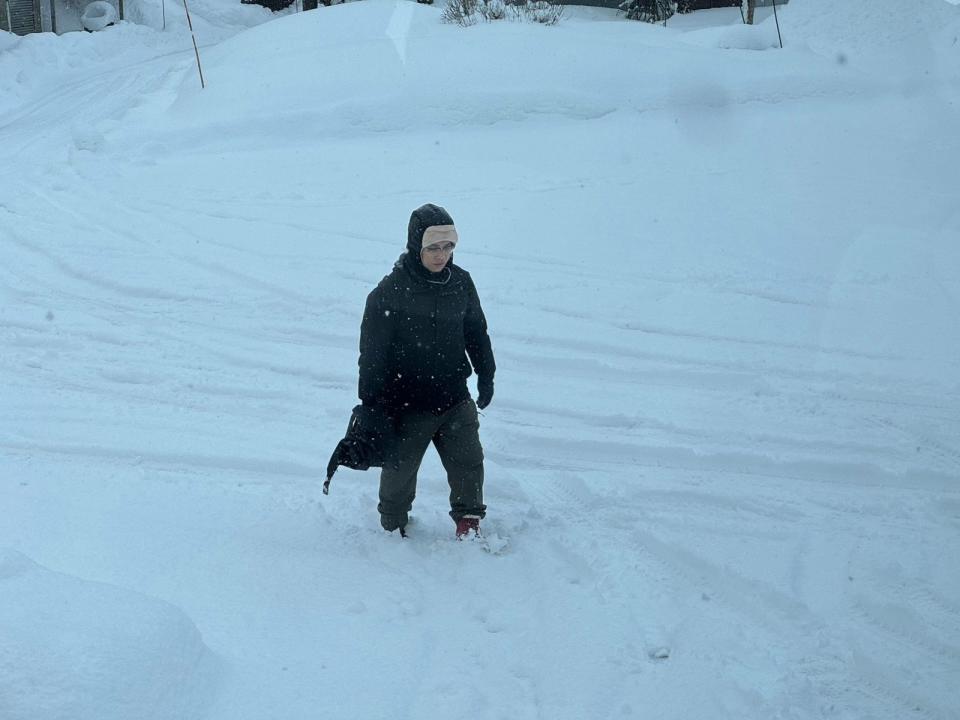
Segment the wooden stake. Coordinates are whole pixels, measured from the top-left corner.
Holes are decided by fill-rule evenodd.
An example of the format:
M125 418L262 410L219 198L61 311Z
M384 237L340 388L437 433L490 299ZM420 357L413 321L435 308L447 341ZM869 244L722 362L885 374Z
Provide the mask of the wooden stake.
M192 26L192 22L187 4L187 0L183 0L183 2L193 43L202 89L206 88L202 72L198 49L194 33Z
M773 0L773 5L776 24L778 32L778 36L780 44L780 48L783 49L783 45L781 33L779 23L777 12L777 5L776 0Z

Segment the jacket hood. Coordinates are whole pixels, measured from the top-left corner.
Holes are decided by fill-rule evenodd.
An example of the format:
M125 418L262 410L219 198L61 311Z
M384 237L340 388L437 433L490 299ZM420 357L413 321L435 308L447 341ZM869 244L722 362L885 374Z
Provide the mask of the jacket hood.
M442 225L454 225L454 221L448 212L443 207L429 203L418 208L412 212L408 226L407 250L415 257L419 257L422 247L423 235L428 227Z

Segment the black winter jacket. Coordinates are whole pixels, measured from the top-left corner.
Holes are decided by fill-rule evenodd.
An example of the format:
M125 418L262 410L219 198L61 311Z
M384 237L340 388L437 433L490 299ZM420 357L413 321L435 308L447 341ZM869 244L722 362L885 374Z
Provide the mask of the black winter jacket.
M359 367L359 397L364 404L383 404L396 415L407 411L442 413L469 397L466 380L471 375L471 364L481 382L493 382L495 363L486 322L473 281L467 272L450 261L444 271L435 277L424 268L416 255L406 252L400 257L393 269L368 296L361 328Z

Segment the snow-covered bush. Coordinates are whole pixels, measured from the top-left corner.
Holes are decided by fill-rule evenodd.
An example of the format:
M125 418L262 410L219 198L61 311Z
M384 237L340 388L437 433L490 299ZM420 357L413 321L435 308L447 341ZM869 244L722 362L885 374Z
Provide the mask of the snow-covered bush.
M241 4L258 4L274 12L278 12L285 9L293 4L294 0L240 0Z
M676 3L672 0L624 0L620 5L620 9L624 11L628 19L637 20L651 23L662 22L672 16L676 10Z
M507 3L503 0L486 0L480 3L478 9L483 18L488 21L501 20L505 18L507 14Z
M473 25L477 23L479 19L479 15L478 10L479 0L449 0L442 14L441 19L443 22L460 25L461 27L465 27Z
M449 0L441 17L443 22L455 24L465 27L473 25L482 19L488 21L501 20L508 16L517 21L527 21L550 25L556 24L564 15L564 6L545 0L536 0L529 2L522 0Z
M543 0L534 0L533 2L529 2L524 5L526 17L531 21L547 25L554 25L562 18L564 11L564 6Z

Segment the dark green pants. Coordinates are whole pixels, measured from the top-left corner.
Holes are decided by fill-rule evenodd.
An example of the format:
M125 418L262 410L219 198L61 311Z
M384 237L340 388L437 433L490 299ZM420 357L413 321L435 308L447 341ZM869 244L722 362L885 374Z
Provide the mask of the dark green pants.
M397 441L393 461L385 465L381 472L378 509L380 513L382 526L389 532L405 526L416 494L417 474L426 450L432 441L445 468L450 489L450 515L455 521L466 515L484 516L486 507L483 503L483 453L479 438L479 418L474 400L468 399L439 416L431 413L412 413L401 417L397 423Z

